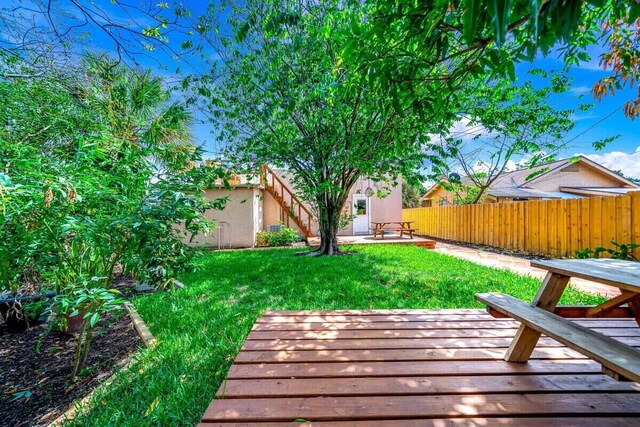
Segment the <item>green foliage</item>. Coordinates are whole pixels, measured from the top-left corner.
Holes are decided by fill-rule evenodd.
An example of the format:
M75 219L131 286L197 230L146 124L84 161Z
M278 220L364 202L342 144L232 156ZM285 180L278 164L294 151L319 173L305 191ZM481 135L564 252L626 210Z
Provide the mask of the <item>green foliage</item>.
M607 250L603 247L597 247L593 250L589 248L586 248L582 250L574 250L575 259L576 258L580 259L597 258L595 259L600 258L600 255Z
M43 300L24 303L22 305L25 314L30 322L34 321L38 322L45 321L48 316L50 312L51 307L51 303L47 299L43 299Z
M489 76L515 80L515 62L533 59L537 53L548 54L555 48L563 55L567 65L575 65L590 58L586 47L607 39L609 27L615 22L618 28L631 28L640 16L640 3L623 0L595 0L568 2L528 0L479 0L424 2L399 0L391 2L383 1L367 2L362 11L364 18L352 23L352 38L343 46L343 56L347 62L366 68L373 83L396 94L399 99L412 99L426 116L446 113L446 104L462 92L458 91L469 76ZM426 92L426 98L417 98L413 94L418 87Z
M421 199L426 191L422 184L414 184L407 182L403 182L402 187L402 208L415 208L421 206Z
M171 293L157 293L139 297L135 301L136 308L161 344L152 350L142 350L134 359L130 367L117 373L113 383L96 391L87 406L70 425L167 426L197 424L211 401L257 318L266 310L409 309L468 308L485 308L473 298L476 292L504 292L531 302L541 282L531 277L522 277L508 271L489 268L421 248L404 245L358 245L347 248L353 255L337 257L296 257L297 250L223 251L205 254L200 260L200 269L178 277L187 287ZM603 299L580 293L571 288L563 294L561 305L597 304Z
M614 241L610 241L614 246L614 248L597 247L593 250L586 248L582 250L575 250L574 253L575 257L579 259L596 258L600 258L602 253L608 253L611 258L633 261L637 261L638 260L634 253L637 248L640 248L640 244L629 243L627 244L621 244Z
M206 201L202 191L223 173L215 168L195 167L203 152L188 143L191 116L183 104L171 102L161 80L145 71L125 69L106 58L91 58L85 63L83 75L59 75L54 72L37 79L0 80L0 97L11 101L0 104L0 122L9 124L0 128L0 210L2 214L0 229L0 262L2 269L0 288L13 291L21 287L45 285L60 290L69 284L98 280L106 288L110 285L117 264L140 280L161 285L188 264L191 254L182 242L183 236L207 231L214 225L200 216L208 208L222 208L224 201Z
M399 176L421 166L424 155L421 150L421 141L431 123L398 111L408 106L393 94L367 84L367 74L358 68L346 66L340 49L348 42L353 26L362 19L363 5L359 2L328 1L308 4L287 0L269 0L264 2L246 2L242 6L203 18L212 29L208 36L225 61L212 69L215 80L209 74L192 80L193 92L212 95L199 97L211 115L211 119L220 125L220 139L230 144L233 155L241 162L252 160L288 169L299 196L311 205L318 218L322 243L320 253L335 253L335 237L349 192L360 177L369 177L381 187L393 185Z
M338 227L339 230L344 230L348 228L356 217L356 215L348 213L343 212L340 216Z
M301 241L298 234L294 229L286 227L281 227L279 231L266 231L268 230L259 231L256 235L256 246L264 247L268 247L291 246L293 243Z

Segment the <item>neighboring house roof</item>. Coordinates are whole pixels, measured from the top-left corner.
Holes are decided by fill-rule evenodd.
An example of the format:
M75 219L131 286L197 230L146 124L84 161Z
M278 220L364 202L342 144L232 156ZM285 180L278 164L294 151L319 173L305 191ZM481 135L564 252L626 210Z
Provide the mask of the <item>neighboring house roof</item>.
M564 159L531 168L518 170L502 174L494 180L487 192L488 195L499 198L574 198L589 195L595 195L595 191L611 194L624 194L628 191L638 190L639 185L617 174L597 163L583 156L578 156L578 160ZM528 188L529 185L537 181L548 177L575 163L584 163L615 180L620 183L620 187L609 188L605 190L601 187L560 187L558 191L544 191ZM421 199L428 199L442 185L436 182ZM468 177L463 177L462 182L469 185ZM591 190L579 191L581 189L591 188Z
M640 190L637 188L624 188L618 187L614 188L608 187L569 187L561 186L560 190L564 192L583 195L624 195L631 192Z
M487 194L499 198L543 198L564 199L581 198L581 196L562 192L556 192L546 191L524 188L506 188L502 189L489 190Z

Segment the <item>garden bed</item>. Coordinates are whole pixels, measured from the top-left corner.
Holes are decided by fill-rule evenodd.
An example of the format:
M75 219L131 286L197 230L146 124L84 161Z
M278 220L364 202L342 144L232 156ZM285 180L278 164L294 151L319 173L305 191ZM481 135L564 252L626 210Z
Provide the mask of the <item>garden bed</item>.
M535 253L517 250L512 250L490 246L479 244L475 244L467 242L456 241L439 238L421 235L419 236L434 240L437 242L459 246L497 254L517 257L529 260L540 259L552 259L548 254Z
M47 325L38 325L20 333L10 332L4 322L0 321L0 391L0 425L16 427L21 426L43 426L48 425L66 411L74 401L80 399L88 394L102 381L114 373L115 369L124 365L135 351L142 346L142 342L125 310L110 315L98 324L85 366L73 381L71 377L73 368L76 339L74 335L53 330L46 334ZM114 285L127 299L140 293L136 288L136 282L129 277L118 275Z
M46 325L35 326L23 333L9 333L4 323L0 323L0 371L2 375L0 386L2 393L0 400L0 424L8 426L46 426L67 410L74 400L84 397L101 381L111 375L116 367L124 365L131 354L137 350L141 343L126 312L121 312L107 320L97 329L85 367L75 380L71 380L75 346L75 336L69 334L53 331L43 337ZM38 341L42 338L39 352Z

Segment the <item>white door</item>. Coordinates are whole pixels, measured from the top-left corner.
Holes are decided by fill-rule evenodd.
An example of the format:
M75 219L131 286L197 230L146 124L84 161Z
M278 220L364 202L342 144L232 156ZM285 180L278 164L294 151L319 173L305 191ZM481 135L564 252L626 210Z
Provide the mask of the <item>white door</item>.
M352 214L354 215L353 224L353 233L356 234L362 233L366 234L369 233L370 227L370 205L369 198L364 195L353 195L353 207Z

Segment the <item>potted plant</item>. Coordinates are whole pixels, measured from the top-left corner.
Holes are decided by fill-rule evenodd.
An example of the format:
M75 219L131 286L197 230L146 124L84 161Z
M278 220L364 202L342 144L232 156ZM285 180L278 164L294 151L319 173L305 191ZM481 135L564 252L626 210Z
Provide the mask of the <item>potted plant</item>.
M122 309L125 301L116 297L120 292L115 289L108 289L99 286L91 287L90 281L74 286L67 286L54 300L54 311L59 321L68 326L69 318L80 324L77 337L73 374L74 377L82 367L87 358L95 327L106 314Z

